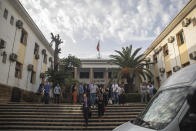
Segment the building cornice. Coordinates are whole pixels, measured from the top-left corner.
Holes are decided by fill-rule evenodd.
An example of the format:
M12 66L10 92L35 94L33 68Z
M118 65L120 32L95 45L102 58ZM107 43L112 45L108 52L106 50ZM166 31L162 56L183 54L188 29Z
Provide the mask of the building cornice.
M54 53L54 49L53 51L52 47L49 46L49 43L43 34L35 23L26 10L20 2L19 0L8 0L12 6L16 9L27 24L32 30L39 39L44 45L49 52L53 55Z
M174 28L189 14L196 6L196 0L190 0L187 4L178 14L169 24L161 33L153 42L146 50L144 53L144 57L145 57L160 43Z

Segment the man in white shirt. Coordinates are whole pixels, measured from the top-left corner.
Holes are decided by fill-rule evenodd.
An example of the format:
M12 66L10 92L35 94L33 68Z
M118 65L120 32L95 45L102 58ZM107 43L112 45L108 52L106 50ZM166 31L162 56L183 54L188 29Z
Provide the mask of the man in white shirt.
M119 88L118 84L115 82L116 83L112 84L112 88L114 101L114 104L118 104L119 102L119 98L118 94L119 90L118 88Z
M56 87L55 85L54 92L54 103L57 104L55 103L59 104L60 95L61 93L61 89L58 83Z
M97 90L98 86L95 84L93 83L89 85L90 87L90 94L91 106L95 108L95 103L97 95Z

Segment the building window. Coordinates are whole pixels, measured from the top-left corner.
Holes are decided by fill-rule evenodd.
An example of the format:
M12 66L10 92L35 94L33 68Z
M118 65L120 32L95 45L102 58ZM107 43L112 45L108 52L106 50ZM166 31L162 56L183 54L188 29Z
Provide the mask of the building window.
M46 65L47 63L47 54L44 54L44 58L43 61Z
M23 29L22 28L21 35L20 42L25 45L27 45L27 36L28 36L27 32Z
M22 77L22 64L18 62L16 62L15 73L15 77L19 79L23 78Z
M39 46L36 42L34 48L34 55L38 54L39 52Z
M163 46L163 52L164 56L165 56L169 55L168 44L167 44Z
M97 79L104 78L104 73L102 72L94 72L94 78Z
M171 76L172 75L172 71L168 71L167 74L166 72L167 78Z
M184 37L185 39L183 30L181 31L177 34L177 41L179 46L185 43L185 41Z
M71 72L71 78L74 78L74 72Z
M189 63L191 62L187 62L181 66L183 67L183 68L191 64Z
M36 72L32 71L31 72L31 76L30 81L33 85L35 83L36 77Z
M14 23L14 17L12 15L10 19L10 24L13 25Z
M158 63L157 56L155 53L153 56L153 61L154 63Z
M108 77L109 79L114 78L116 79L117 77L117 72L108 72Z
M80 72L80 78L83 79L89 79L89 72Z
M3 15L6 20L7 20L8 15L8 11L5 7L4 14Z
M112 72L108 72L108 78L111 79L112 77Z

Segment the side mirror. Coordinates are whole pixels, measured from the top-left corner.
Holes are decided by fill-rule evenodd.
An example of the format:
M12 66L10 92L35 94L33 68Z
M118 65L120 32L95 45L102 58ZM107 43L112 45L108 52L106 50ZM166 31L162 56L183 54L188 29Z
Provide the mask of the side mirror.
M187 101L190 107L189 111L187 113L184 117L181 123L180 124L180 131L195 131L196 129L196 89L191 89L188 95L187 96Z
M190 111L191 113L195 113L196 115L196 89L192 89L189 93L187 97L187 100L190 107Z

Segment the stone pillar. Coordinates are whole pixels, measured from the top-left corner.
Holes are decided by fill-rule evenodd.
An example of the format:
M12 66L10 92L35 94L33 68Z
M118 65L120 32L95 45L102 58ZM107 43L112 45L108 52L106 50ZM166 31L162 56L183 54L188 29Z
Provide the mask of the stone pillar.
M108 68L106 68L105 73L105 84L108 84L109 79L108 78L109 74L108 76Z
M77 67L74 67L74 79L77 80L78 80L78 72Z
M93 68L90 68L90 82L93 82Z

